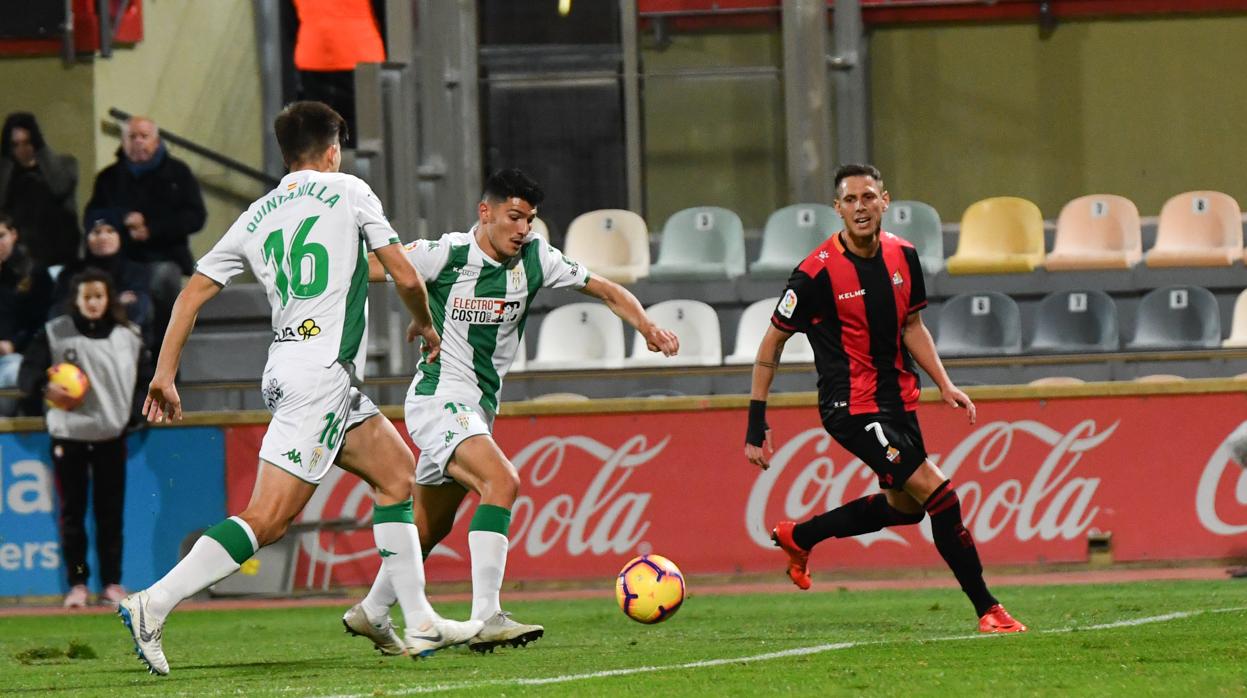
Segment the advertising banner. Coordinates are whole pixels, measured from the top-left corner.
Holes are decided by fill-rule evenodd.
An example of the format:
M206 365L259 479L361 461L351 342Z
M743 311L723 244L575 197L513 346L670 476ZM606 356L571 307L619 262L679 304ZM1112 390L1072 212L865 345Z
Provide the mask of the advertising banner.
M185 535L223 519L225 500L224 481L221 470L224 454L221 430L216 427L150 429L128 437L122 584L130 588L143 588L156 580L178 561L179 546ZM68 590L57 525L59 512L48 435L44 432L0 433L0 596L46 595L61 594ZM87 510L88 564L96 571L93 512ZM91 586L98 591L99 578L91 579Z
M631 556L650 551L669 556L688 573L766 572L782 570L783 560L769 541L769 530L777 519L801 520L878 490L875 476L822 431L815 407L773 408L769 413L776 449L769 471L756 470L743 458L744 409L616 414L500 417L495 436L519 471L523 487L513 512L507 575L510 579L579 578L610 576ZM1247 555L1247 472L1231 459L1228 437L1247 418L1247 394L1004 400L979 403L979 423L969 426L963 411L923 402L918 413L931 459L951 478L960 495L966 523L987 565L1085 561L1090 534L1109 533L1115 560L1166 560ZM362 521L359 531L309 533L302 538L298 585L308 581L309 561L316 558L315 584L329 562L335 584L368 584L379 564L368 525L372 504L366 484L334 468L301 517L305 521L348 518ZM924 523L821 544L811 562L814 570L943 565ZM228 501L231 512L241 509L250 495L263 426L227 428ZM466 530L474 503L463 505L454 532L430 554L428 567L431 580L467 579L470 572Z

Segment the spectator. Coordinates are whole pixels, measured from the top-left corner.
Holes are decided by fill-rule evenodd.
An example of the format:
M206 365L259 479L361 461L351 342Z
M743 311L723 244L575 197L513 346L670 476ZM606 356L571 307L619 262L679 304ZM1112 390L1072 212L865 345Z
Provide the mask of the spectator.
M117 162L105 168L96 177L92 196L86 207L86 228L99 218L119 220L122 224L123 252L132 260L150 265L154 336L162 339L174 301L181 289L183 277L192 274L194 265L188 238L204 226L206 212L198 183L185 163L169 155L160 138L157 126L149 117L134 116L123 127L122 145L117 154Z
M40 266L47 267L66 264L74 259L78 251L79 233L77 221L76 189L78 178L78 162L71 156L57 154L47 146L34 116L26 112L13 112L6 117L0 136L0 209L9 213L24 234L26 247L32 259Z
M20 381L23 392L32 397L44 396L49 406L46 417L60 506L60 528L69 586L63 605L68 608L83 608L88 600L87 538L84 523L89 488L92 492L102 602L116 603L127 595L121 584L122 535L127 449L124 433L132 418L139 386L140 372L150 363L137 327L128 322L114 292L110 275L91 268L74 277L69 286L75 300L71 312L50 320L32 341L22 365ZM79 401L59 385L48 381L48 368L59 361L75 364L87 375L90 387Z
M53 296L54 308L68 310L67 306L73 303L69 281L75 275L89 268L99 269L109 274L120 305L124 308L129 321L139 327L148 345L154 344L150 331L151 325L150 271L147 265L133 261L121 252L122 240L118 221L101 218L94 221L87 233L83 257L67 265L58 278Z
M22 354L47 317L51 305L52 283L45 269L34 264L19 243L18 227L10 216L0 213L0 389L16 387ZM12 416L18 406L13 400L4 397L0 402L0 416Z
M300 80L299 99L324 102L341 115L347 123L345 144L353 146L356 130L353 71L358 63L382 63L387 58L371 0L294 0L299 22L294 51L294 61Z

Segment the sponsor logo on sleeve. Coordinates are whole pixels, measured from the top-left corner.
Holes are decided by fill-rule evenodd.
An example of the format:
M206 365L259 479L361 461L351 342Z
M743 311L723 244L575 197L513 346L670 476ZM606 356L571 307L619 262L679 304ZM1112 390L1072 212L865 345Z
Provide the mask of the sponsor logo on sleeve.
M794 290L788 289L779 304L777 310L779 314L787 318L791 318L797 305L798 299Z

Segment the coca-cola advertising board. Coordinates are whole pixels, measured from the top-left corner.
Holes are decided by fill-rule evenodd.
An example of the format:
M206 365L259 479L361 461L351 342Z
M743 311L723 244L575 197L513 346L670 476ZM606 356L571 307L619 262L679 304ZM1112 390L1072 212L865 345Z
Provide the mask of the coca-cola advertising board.
M507 573L509 579L590 578L612 575L631 556L652 550L674 559L686 573L768 572L782 567L767 533L776 520L806 518L878 490L875 476L822 431L815 407L772 408L768 414L776 448L769 471L757 470L743 458L744 409L500 417L494 435L519 471L523 486L513 512ZM930 457L952 480L961 498L964 518L987 565L1087 560L1089 534L1110 532L1114 558L1120 561L1222 558L1247 554L1247 472L1231 459L1230 435L1247 419L1247 394L1212 394L983 401L976 425L969 425L964 411L924 402L918 411ZM811 562L814 570L942 565L926 523L821 544ZM303 536L299 580L304 581L309 555L333 563L333 584L367 584L379 565L369 529ZM333 468L299 520L350 518L368 522L372 503L365 483ZM263 425L227 428L228 507L240 512L250 497ZM427 564L432 580L468 579L470 568L465 534L475 499L468 497L453 533L433 551Z

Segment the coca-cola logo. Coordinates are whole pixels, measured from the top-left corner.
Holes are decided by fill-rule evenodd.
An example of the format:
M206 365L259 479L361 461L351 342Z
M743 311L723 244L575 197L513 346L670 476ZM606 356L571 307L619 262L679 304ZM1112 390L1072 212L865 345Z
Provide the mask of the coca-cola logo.
M625 554L644 546L642 542L651 525L645 514L652 494L625 488L640 467L652 461L671 441L668 435L652 446L645 435L635 435L614 447L586 436L542 437L525 446L512 459L522 481L521 492L512 509L510 549L536 558L559 546L570 556ZM372 508L371 490L365 482L332 468L305 507L300 519L312 521L336 518L329 510L336 509L339 515L367 520ZM303 551L319 562L339 564L373 555L370 532L361 531L351 536L369 535L367 542L360 538L337 542L333 549L328 548L326 536L303 536L301 543ZM562 474L571 469L579 480L590 468L597 471L581 493L574 494ZM463 552L443 542L433 549L429 556L444 556L459 560L467 558ZM456 515L456 523L472 509L474 500L465 500Z
M1226 437L1214 452L1205 466L1200 478L1196 494L1196 510L1199 521L1209 531L1217 535L1231 536L1247 532L1247 463L1244 455L1247 451L1247 421ZM1241 523L1230 523L1226 518L1233 518L1235 514Z
M1087 533L1100 509L1092 504L1101 479L1084 473L1092 468L1082 464L1083 456L1110 439L1120 422L1099 430L1094 419L1087 419L1063 433L1034 420L998 421L984 424L951 449L945 457L935 453L929 456L955 484L962 503L963 520L978 542L987 542L1007 533L1020 542L1032 540L1071 540ZM823 429L810 429L779 446L768 469L758 476L749 494L744 520L750 539L760 547L770 548L769 525L776 519L804 519L879 490L873 472L857 458L847 459L838 468L832 456L845 453ZM885 530L853 538L864 547L883 542L909 545L907 540L898 530ZM1034 449L1017 444L1022 439L1034 439L1047 448L1040 464L1020 462L1019 452L1034 453ZM919 530L927 540L931 539L929 524L925 519ZM1007 477L1014 473L1033 473L1028 479Z

